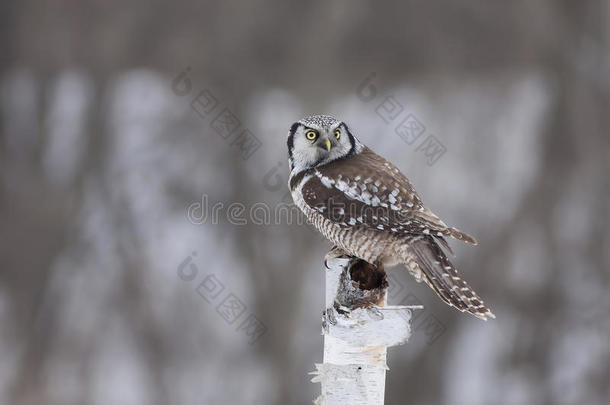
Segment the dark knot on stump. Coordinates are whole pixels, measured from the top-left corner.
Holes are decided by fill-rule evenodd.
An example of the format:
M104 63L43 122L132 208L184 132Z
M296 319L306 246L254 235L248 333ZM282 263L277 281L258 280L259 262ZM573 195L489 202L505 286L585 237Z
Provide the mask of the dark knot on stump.
M385 270L380 266L376 266L363 260L355 258L351 258L348 266L341 276L336 302L339 306L343 306L352 309L374 305L383 305L383 303L388 285Z

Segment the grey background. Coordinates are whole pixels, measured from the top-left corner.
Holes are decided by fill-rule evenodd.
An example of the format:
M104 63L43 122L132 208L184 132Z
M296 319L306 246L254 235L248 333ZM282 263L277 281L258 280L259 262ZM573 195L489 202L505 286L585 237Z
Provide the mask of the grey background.
M331 113L346 121L358 137L409 175L426 203L447 222L475 235L481 243L474 248L453 244L459 269L498 317L486 323L445 306L433 293L398 268L393 271L392 303L415 297L426 306L423 317L434 321L418 328L408 345L390 349L386 404L604 404L609 402L610 262L610 137L610 9L606 1L491 2L487 1L329 2L176 2L46 1L2 1L0 16L0 404L310 404L320 391L308 374L322 356L323 256L330 245L310 228L294 224L236 225L222 215L217 223L195 224L186 217L186 208L208 196L210 204L239 202L248 208L261 201L274 208L287 192L286 134L291 122L313 113ZM447 150L431 167L416 144L406 144L374 110L391 94L423 124ZM246 161L231 138L224 140L209 124L222 108L229 108L262 144ZM233 293L247 309L232 325L196 291L209 273L226 287L218 299ZM213 114L203 118L191 109L190 101L205 88L220 102ZM253 313L268 329L253 345L239 324ZM172 80L188 66L192 92L180 97L172 90ZM376 99L364 103L355 89L373 71ZM179 277L178 266L190 257L197 273L191 282Z

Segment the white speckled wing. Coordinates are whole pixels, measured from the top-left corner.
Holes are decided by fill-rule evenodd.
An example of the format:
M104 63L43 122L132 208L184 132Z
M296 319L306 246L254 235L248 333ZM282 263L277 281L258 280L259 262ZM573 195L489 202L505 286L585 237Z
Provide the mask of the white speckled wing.
M335 161L307 172L308 180L303 183L301 191L306 204L331 221L342 226L361 226L398 235L413 234L429 234L440 237L451 235L451 229L425 206L406 177L392 164L366 147L361 153L349 158Z

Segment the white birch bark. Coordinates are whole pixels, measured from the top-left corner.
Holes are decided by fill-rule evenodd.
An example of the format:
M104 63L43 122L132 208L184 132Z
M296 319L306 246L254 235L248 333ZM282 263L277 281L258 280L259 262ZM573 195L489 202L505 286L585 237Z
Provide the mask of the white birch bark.
M382 405L384 401L387 347L404 344L410 336L411 310L422 307L406 306L386 306L387 298L386 289L368 290L359 290L351 280L349 274L350 259L337 258L327 262L329 268L326 272L326 309L323 322L324 348L323 364L316 364L316 370L310 374L316 375L311 382L321 382L321 394L314 402L318 405ZM364 301L370 302L372 297L376 305L362 305Z

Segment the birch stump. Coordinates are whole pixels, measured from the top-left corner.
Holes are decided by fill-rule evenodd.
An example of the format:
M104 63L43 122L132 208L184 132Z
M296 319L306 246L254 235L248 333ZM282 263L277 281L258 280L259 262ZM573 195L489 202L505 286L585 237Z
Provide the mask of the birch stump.
M385 271L356 258L334 258L327 261L325 309L323 319L324 351L323 364L317 364L312 382L321 382L321 394L315 401L315 405L382 405L384 401L387 347L404 344L410 336L411 310L422 306L387 306L387 284Z

